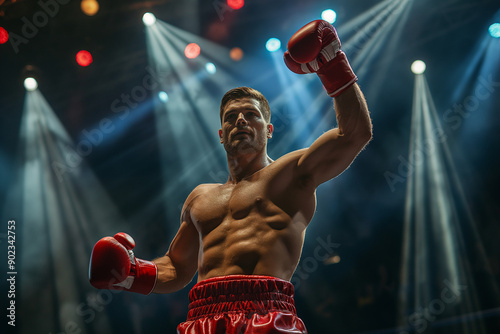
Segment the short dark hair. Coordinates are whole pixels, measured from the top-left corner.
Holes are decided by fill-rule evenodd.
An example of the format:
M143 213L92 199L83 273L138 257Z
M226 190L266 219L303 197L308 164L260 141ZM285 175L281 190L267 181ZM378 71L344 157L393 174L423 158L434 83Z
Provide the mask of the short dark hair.
M267 123L269 123L271 119L271 113L269 104L267 100L262 93L253 88L247 87L237 87L226 92L221 101L220 110L220 118L222 124L222 119L224 107L228 104L229 101L235 100L241 98L252 98L258 101L260 106L261 111Z

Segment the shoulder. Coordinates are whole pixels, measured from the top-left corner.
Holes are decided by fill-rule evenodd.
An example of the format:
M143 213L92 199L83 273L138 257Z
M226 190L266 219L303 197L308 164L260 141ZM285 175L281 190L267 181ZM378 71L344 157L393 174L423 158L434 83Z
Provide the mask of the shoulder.
M286 163L288 162L297 160L304 155L307 150L307 148L303 148L295 151L290 152L282 156L275 161L275 162Z
M304 149L300 149L295 151L293 151L282 156L276 160L271 163L268 167L273 170L279 171L288 170L293 170L297 165L300 159L305 153L307 149L305 147Z
M194 188L188 196L185 201L182 210L182 215L191 208L192 205L196 198L211 191L220 186L222 185L220 184L211 183L209 184L201 184Z
M303 156L307 152L307 148L303 148L286 154L282 156L269 165L267 175L270 176L269 182L273 187L281 189L290 189L286 186L292 186L296 188L313 190L310 186L312 185L310 177L302 173L299 167L300 161Z

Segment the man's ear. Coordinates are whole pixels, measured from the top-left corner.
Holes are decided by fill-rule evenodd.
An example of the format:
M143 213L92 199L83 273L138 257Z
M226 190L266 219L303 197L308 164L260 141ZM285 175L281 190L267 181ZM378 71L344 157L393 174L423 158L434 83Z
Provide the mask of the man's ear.
M267 126L267 138L270 138L268 139L272 138L272 134L274 129L273 124L269 123Z
M223 143L222 136L222 129L219 129L219 133L220 141L221 145Z

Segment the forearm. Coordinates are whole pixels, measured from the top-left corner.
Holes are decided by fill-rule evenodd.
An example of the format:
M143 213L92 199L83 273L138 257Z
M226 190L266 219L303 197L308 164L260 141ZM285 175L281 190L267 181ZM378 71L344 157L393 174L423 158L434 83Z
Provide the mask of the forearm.
M151 261L155 263L158 269L157 275L157 279L155 287L153 290L154 293L171 293L180 290L190 283L196 271L196 268L187 268L183 268L179 265L175 265L171 258L169 257L168 253L164 256Z
M372 134L372 125L367 105L363 93L357 84L354 84L341 94L334 98L334 104L339 131L341 135L346 136L368 142L371 138Z

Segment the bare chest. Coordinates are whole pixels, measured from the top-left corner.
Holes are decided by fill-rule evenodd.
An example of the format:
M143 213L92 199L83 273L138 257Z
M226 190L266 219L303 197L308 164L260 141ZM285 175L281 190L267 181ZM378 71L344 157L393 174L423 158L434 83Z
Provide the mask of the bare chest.
M241 221L247 219L255 219L260 221L273 220L286 220L287 214L277 205L273 201L263 182L250 182L244 181L234 185L222 185L198 197L193 204L191 211L191 219L201 233L205 235L219 226L223 223Z

